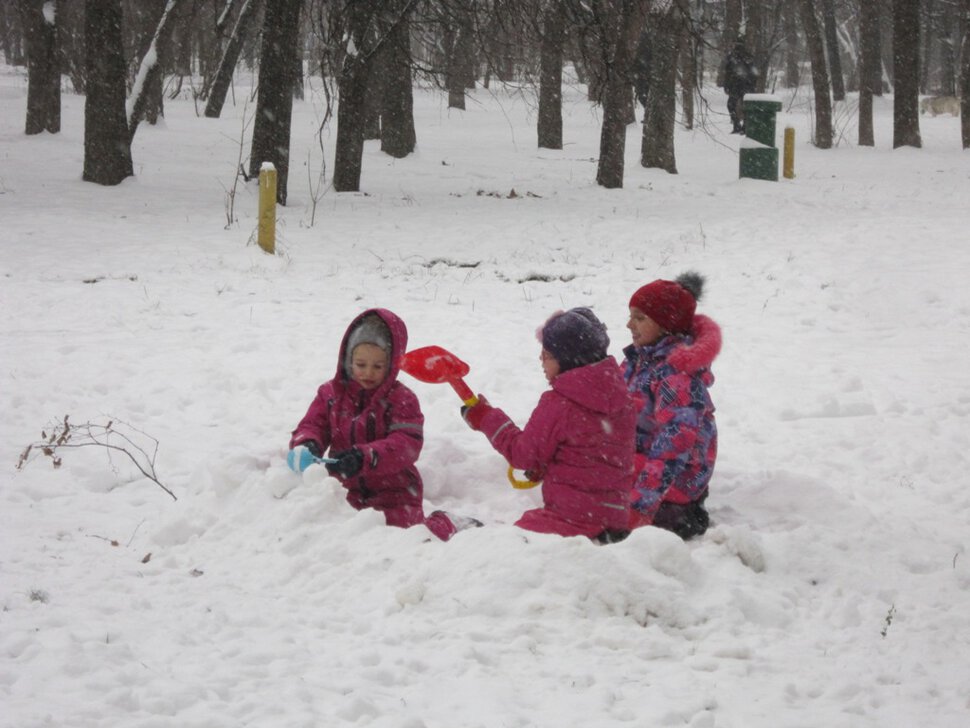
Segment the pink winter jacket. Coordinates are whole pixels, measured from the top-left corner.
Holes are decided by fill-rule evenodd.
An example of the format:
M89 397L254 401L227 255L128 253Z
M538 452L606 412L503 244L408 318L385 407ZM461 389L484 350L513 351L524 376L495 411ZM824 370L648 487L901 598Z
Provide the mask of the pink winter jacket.
M422 522L423 483L415 465L423 444L423 416L416 396L409 388L397 381L400 358L407 346L407 330L402 320L386 309L370 309L360 314L349 326L341 343L336 377L321 385L306 414L293 432L290 442L291 448L309 440L317 441L322 451L338 452L356 446L363 454L363 467L358 475L342 481L348 491L347 500L356 508L372 507L386 512L391 525L407 526ZM349 334L367 314L375 314L381 317L391 331L392 345L388 375L378 388L367 392L349 377L344 367Z
M629 527L629 494L633 481L635 425L635 408L614 358L608 357L599 362L567 371L556 377L550 390L543 394L524 429L520 430L501 409L494 409L485 414L480 427L494 447L514 468L543 472L542 492L544 507L524 514L518 525L531 530L565 535L597 536L606 529L623 530Z

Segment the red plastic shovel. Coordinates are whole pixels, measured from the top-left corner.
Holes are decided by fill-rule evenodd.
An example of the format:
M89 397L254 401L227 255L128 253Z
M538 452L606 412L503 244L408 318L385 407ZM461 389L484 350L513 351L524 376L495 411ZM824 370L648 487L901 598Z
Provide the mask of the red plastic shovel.
M420 381L428 383L449 383L465 404L470 407L477 403L478 399L462 378L470 372L469 365L447 350L435 345L430 345L413 350L403 355L400 361L400 368L407 373Z
M469 365L442 347L432 345L413 350L403 355L400 361L400 369L422 382L429 383L449 383L467 407L471 407L478 403L478 399L462 378L470 372ZM514 488L523 489L535 487L540 482L515 479L513 467L509 466L507 476Z

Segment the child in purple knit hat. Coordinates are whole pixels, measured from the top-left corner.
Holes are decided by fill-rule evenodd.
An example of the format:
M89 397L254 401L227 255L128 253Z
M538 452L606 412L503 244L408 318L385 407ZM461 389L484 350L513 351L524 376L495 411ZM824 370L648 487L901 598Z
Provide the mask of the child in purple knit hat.
M524 529L567 536L585 536L606 543L623 539L629 532L630 511L629 494L633 481L633 450L635 410L615 359L606 353L610 342L606 328L589 308L576 308L550 316L538 334L542 347L540 362L551 388L543 394L525 427L520 430L502 410L493 407L480 395L478 403L462 412L470 428L483 432L493 447L515 468L525 470L535 480L542 479L543 507L525 512L515 524Z

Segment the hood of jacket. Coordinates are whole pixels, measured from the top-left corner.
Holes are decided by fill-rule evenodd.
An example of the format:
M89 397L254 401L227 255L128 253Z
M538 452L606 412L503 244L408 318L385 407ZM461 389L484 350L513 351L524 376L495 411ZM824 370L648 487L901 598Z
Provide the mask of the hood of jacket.
M566 398L591 411L604 414L614 414L629 405L630 396L618 365L614 357L609 356L598 362L566 371L555 378L552 383L552 389Z
M692 375L709 368L719 353L722 345L721 328L709 317L697 313L694 318L689 334L672 334L664 337L652 344L640 347L628 346L623 350L627 360L633 362L638 358L644 361L664 359L677 371Z
M346 330L341 342L337 363L337 370L334 382L336 387L355 393L362 389L351 377L344 364L348 353L348 344L351 333L359 326L364 318L370 315L376 315L383 321L388 328L391 338L391 348L388 373L383 382L373 391L371 396L383 397L396 381L399 371L400 359L406 350L408 341L407 329L402 319L389 310L381 308L371 308L362 312L350 322Z

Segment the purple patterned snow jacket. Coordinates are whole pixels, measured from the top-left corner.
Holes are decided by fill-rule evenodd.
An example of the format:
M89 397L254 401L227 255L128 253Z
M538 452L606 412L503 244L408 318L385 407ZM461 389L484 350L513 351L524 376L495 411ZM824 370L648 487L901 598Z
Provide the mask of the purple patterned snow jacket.
M670 334L652 344L637 348L631 345L624 349L625 359L624 378L631 393L640 400L636 428L637 474L632 506L639 514L652 518L662 501L684 504L697 501L706 495L716 458L717 436L713 405L708 389L715 381L709 367L721 349L721 333L717 324L705 315L695 315L690 334Z
M417 397L408 387L397 381L400 359L407 347L407 330L402 320L386 309L370 309L362 313L349 325L341 343L336 377L320 386L306 414L292 433L290 448L312 439L319 444L322 452L329 448L332 453L356 446L363 455L363 465L359 474L342 482L347 491L347 501L357 509L369 507L384 511L388 525L405 527L423 522L423 483L415 465L423 445L423 417ZM344 366L349 335L366 315L379 315L390 329L392 339L389 371L384 381L374 390L365 390L350 377Z
M606 529L623 530L629 527L629 494L633 481L633 448L635 408L623 382L617 362L612 356L601 361L566 371L555 378L549 391L544 392L524 429L520 430L501 409L494 409L485 415L480 428L494 447L514 468L543 473L542 493L544 508L527 511L517 523L520 527L539 532L595 537Z

